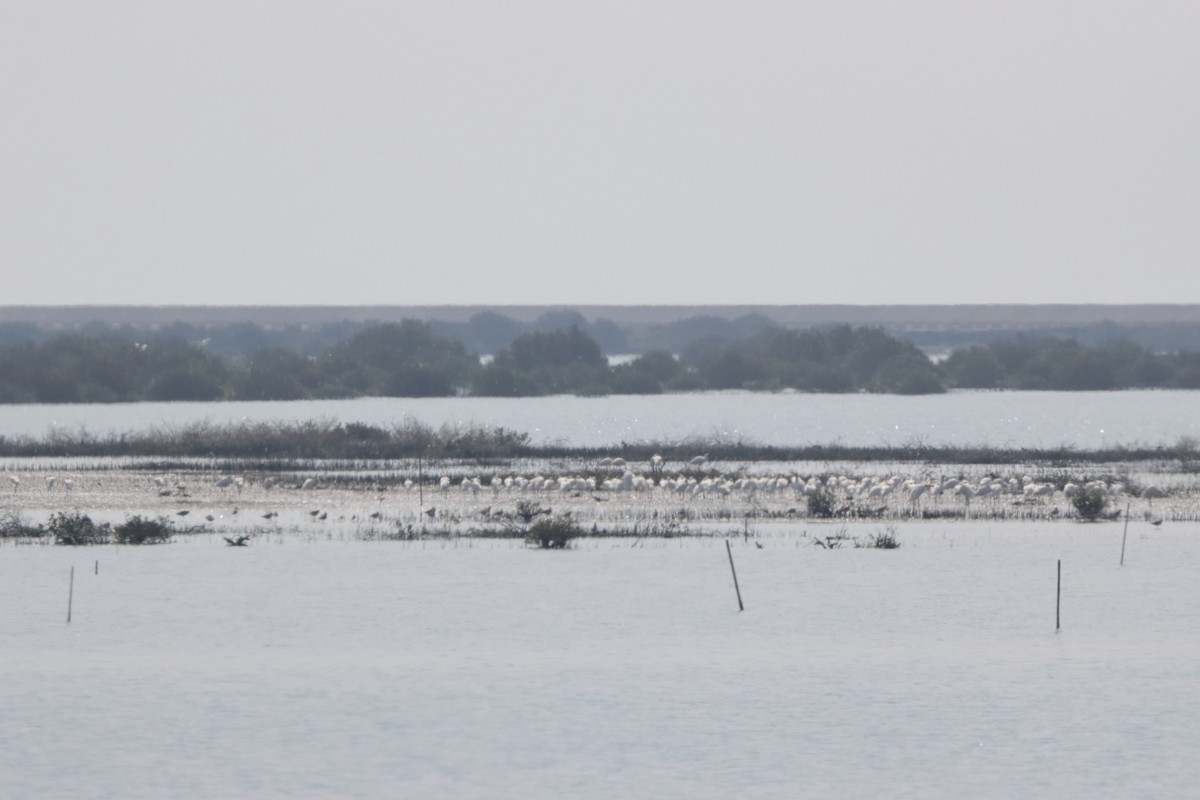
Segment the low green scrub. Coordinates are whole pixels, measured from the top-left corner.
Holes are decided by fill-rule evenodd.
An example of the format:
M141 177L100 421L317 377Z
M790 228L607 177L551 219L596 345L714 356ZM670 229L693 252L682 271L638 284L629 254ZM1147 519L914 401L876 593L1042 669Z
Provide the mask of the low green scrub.
M87 514L59 512L52 515L46 528L54 538L56 544L74 546L107 544L111 540L112 532L111 527L107 523L97 524Z
M567 517L545 517L536 521L528 528L525 543L535 545L542 549L565 549L569 547L572 541L582 535L583 531L575 521Z
M135 515L115 527L113 534L114 541L119 544L137 545L162 543L168 541L175 531L170 522L164 518L151 519Z
M1178 462L1183 471L1200 471L1200 457L1194 440L1184 438L1174 445L1116 447L1084 451L1067 445L1048 448L1000 448L984 445L927 445L917 440L904 445L853 446L836 443L784 447L759 444L747 439L690 437L686 439L624 443L617 447L576 447L558 443L532 444L530 434L500 427L477 425L433 427L410 421L391 426L313 420L296 422L250 422L226 425L203 423L99 436L84 430L57 429L46 437L0 435L0 457L120 457L189 458L256 460L267 470L272 459L326 460L457 459L547 458L584 460L619 455L632 464L639 461L649 465L652 455L661 455L664 474L676 473L698 453L706 453L711 462L762 461L861 462L914 462L938 464L1043 465L1058 468L1129 462ZM689 469L695 476L719 474L711 467Z
M1070 499L1080 520L1085 521L1097 521L1106 514L1108 503L1108 499L1104 492L1096 489L1082 489Z
M0 512L0 539L9 538L40 538L46 535L47 531L44 526L31 524L18 512L14 510L8 509Z
M834 499L832 493L825 489L820 489L806 496L806 503L808 514L811 518L827 519L833 516L835 512Z

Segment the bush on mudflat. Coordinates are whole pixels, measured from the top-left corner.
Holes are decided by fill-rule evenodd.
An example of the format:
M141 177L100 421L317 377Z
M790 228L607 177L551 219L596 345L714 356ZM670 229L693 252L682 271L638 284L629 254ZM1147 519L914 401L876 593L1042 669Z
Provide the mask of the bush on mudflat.
M821 519L827 519L833 517L835 512L834 505L834 499L832 493L826 489L820 489L806 496L806 504L809 517Z
M150 519L135 515L121 524L116 526L114 530L114 540L119 544L137 545L162 543L168 540L175 531L169 521L164 518Z
M0 539L7 538L39 538L47 534L45 527L41 525L30 524L19 512L9 509L0 512Z
M581 527L574 521L566 517L545 517L536 521L529 527L526 537L526 543L536 545L542 549L566 549L573 540L583 534Z
M50 534L54 536L55 544L76 546L105 544L109 542L111 537L111 528L107 523L97 524L87 514L58 512L51 516L47 528Z
M1070 499L1080 520L1085 521L1095 521L1101 518L1107 509L1108 499L1104 492L1097 489L1082 489Z

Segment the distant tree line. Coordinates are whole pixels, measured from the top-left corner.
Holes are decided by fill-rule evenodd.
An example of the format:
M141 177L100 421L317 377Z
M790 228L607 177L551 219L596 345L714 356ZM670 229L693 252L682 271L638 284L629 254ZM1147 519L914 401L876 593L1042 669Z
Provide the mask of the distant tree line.
M1144 388L1200 389L1200 351L1157 354L1127 341L1112 341L1090 347L1074 340L1051 337L1019 336L1011 339L956 350L941 365L947 385L959 388L1045 390L1102 390Z
M658 350L677 353L694 341L711 338L739 338L775 325L762 314L752 314L731 320L715 316L699 316L662 324L621 326L608 319L589 320L577 311L549 310L531 322L523 322L493 311L479 311L464 322L433 320L428 323L432 332L461 342L468 351L488 355L498 353L526 333L544 333L577 328L597 342L605 354L638 354ZM152 338L171 338L202 345L209 353L239 359L266 348L278 348L306 356L319 356L332 347L382 323L345 320L333 323L268 327L248 322L202 325L179 322L152 329L129 325L115 325L96 322L86 323L68 332L93 337L113 337L143 341ZM64 331L25 322L0 323L0 345L38 344L63 335Z
M678 356L660 349L612 366L595 338L579 327L521 333L487 360L468 348L459 339L438 333L427 322L407 321L369 326L313 355L270 344L240 357L227 357L171 334L136 340L112 333L97 335L67 334L32 343L0 344L0 403L65 403L193 400L282 400L371 396L440 397L462 395L515 397L555 394L602 395L737 389L741 390L923 394L943 392L950 388L1087 390L1131 388L1200 388L1200 351L1158 355L1130 342L1110 342L1092 348L1068 339L1022 337L964 348L935 364L913 344L874 328L844 325L799 331L768 327L738 338L710 338L691 343Z
M521 321L489 309L477 312L464 321L430 320L430 332L459 341L470 352L491 356L512 345L519 337L531 333L548 333L576 328L594 340L606 355L638 355L656 352L682 354L691 347L715 340L741 340L780 326L766 316L756 312L731 319L713 315L700 315L663 323L619 323L603 318L590 320L574 309L548 310L532 321ZM68 330L26 322L0 322L0 345L39 344L69 332L92 337L114 337L143 341L153 338L171 338L202 345L207 352L238 361L266 348L276 348L313 358L381 323L377 322L344 320L317 324L262 325L251 322L200 324L179 322L158 326L88 322ZM1094 324L1040 328L1038 337L1072 340L1089 347L1128 341L1156 353L1188 351L1200 347L1200 324L1173 322L1135 325L1104 322ZM948 328L934 330L884 329L888 333L915 344L925 352L946 353L973 345L985 346L1014 338L1013 332Z

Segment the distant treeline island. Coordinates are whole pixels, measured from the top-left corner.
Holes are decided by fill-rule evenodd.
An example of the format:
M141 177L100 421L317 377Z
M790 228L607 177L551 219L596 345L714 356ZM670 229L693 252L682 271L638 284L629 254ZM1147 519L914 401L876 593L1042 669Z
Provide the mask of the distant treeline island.
M1102 390L1137 388L1200 389L1200 351L1155 352L1126 339L1091 345L1060 337L1024 335L962 347L934 360L913 343L874 327L841 325L795 331L757 320L732 321L718 329L726 335L693 336L677 350L653 349L612 365L595 333L569 318L564 328L517 331L485 359L460 337L438 332L434 324L416 320L356 326L353 334L313 350L311 337L304 347L289 347L253 326L232 326L240 347L214 346L215 336L231 337L229 329L197 340L172 327L152 332L121 329L19 337L10 328L0 340L0 403L69 403L146 401L279 400L373 396L422 397L644 394L720 390L927 394L953 389ZM503 327L505 318L494 315L485 322Z

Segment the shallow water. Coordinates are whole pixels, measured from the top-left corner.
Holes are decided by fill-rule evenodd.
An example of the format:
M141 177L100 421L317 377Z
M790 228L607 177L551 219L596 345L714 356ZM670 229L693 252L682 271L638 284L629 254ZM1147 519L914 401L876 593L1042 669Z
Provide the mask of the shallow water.
M746 611L738 613L723 540L588 540L570 552L538 552L507 542L331 543L282 537L235 550L208 536L147 548L0 547L0 736L0 769L7 797L798 797L1185 796L1200 783L1198 678L1200 527L1183 525L1131 537L1120 568L1120 526L900 525L901 550L816 550L800 532L833 532L831 526L772 527L754 543L733 542ZM1055 560L1064 560L1063 631L1054 631ZM65 624L68 570L76 566L73 622Z
M503 398L371 398L329 401L4 406L0 419L0 435L40 436L83 429L95 435L210 422L331 420L385 425L412 419L435 427L473 424L501 426L530 434L536 443L559 442L583 446L611 446L624 441L706 439L750 442L780 446L837 443L854 446L901 445L989 445L997 447L1052 447L1062 445L1091 449L1123 444L1173 444L1183 436L1200 438L1200 391L1034 392L955 391L944 395L909 397L858 394L848 395L729 392L650 396Z

